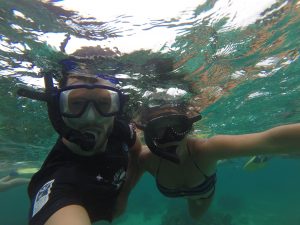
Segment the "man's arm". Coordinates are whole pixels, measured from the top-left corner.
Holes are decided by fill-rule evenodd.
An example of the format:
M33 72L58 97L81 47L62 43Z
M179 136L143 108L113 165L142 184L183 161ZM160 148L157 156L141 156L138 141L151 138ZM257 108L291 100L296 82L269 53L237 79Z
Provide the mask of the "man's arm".
M276 127L263 132L250 134L238 135L218 135L209 139L204 142L196 142L195 147L199 153L204 154L213 159L222 159L247 156L258 155L286 154L300 153L300 123L296 124L286 125Z
M131 191L141 177L143 173L143 171L139 168L138 161L138 157L141 151L141 143L139 139L137 137L135 144L130 148L129 153L129 159L127 171L126 175L126 179L122 187L118 196L115 210L114 217L115 218L119 216L124 212L126 208L129 195Z
M135 144L130 148L129 153L128 172L127 170L128 183L127 183L129 188L132 189L136 184L142 175L143 174L143 170L140 167L138 162L138 158L142 150L142 146L140 141L137 137Z

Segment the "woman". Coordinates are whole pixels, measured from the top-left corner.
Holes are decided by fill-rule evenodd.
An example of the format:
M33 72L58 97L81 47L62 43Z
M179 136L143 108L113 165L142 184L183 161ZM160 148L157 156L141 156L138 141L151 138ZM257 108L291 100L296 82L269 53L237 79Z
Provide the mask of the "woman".
M259 155L282 154L300 152L300 124L280 126L263 132L240 135L219 135L206 139L192 137L188 134L192 129L193 123L201 119L200 115L189 117L186 114L186 110L175 107L171 105L166 105L148 109L141 116L141 123L136 126L144 131L144 137L148 148L144 147L139 158L139 162L142 170L147 171L155 177L158 189L163 194L168 197L184 197L187 201L190 215L195 219L200 218L210 205L214 195L216 180L216 165L218 160L239 157Z

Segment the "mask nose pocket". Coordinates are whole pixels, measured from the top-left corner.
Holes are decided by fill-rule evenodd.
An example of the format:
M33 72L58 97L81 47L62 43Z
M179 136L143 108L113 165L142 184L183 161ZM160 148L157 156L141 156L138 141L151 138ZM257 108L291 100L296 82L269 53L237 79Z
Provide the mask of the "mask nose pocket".
M96 120L96 119L99 115L97 111L96 110L95 106L91 103L88 103L90 104L88 105L85 114L86 112L86 119L90 121ZM84 115L83 116L84 118Z

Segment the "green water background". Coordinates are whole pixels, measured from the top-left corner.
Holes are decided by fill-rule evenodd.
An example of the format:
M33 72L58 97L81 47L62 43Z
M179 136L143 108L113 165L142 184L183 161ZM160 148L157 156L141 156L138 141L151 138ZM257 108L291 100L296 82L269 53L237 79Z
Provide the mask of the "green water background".
M117 65L122 64L121 72L133 75L137 70L140 77L138 81L130 79L123 81L141 88L140 92L131 90L133 96L131 104L141 101L141 93L150 90L154 87L185 87L194 103L198 99L204 120L196 124L196 132L210 136L218 133L231 134L258 132L282 124L299 122L300 103L299 99L300 85L299 35L300 15L299 4L295 1L279 1L264 12L256 23L243 28L226 30L227 16L212 24L213 15L204 19L194 20L189 28L182 25L182 32L176 39L173 50L166 53L162 50L159 56L165 58L173 58L178 66L178 73L164 76L153 71L151 67L143 67L139 65L157 55L146 51L141 51L120 57ZM27 75L36 78L39 77L21 62L28 61L41 68L48 67L47 63L62 56L35 39L34 31L45 32L68 32L76 36L81 36L80 30L72 29L57 20L59 13L66 13L55 10L47 5L40 5L33 1L25 1L23 5L18 1L0 1L1 8L0 17L2 47L0 57L1 62L0 91L1 110L0 115L0 172L2 177L15 168L39 166L57 137L47 119L45 104L16 97L17 86L25 83L18 78ZM280 225L300 225L300 182L299 175L300 169L299 158L273 157L268 163L267 167L256 172L246 172L241 168L246 159L237 159L221 164L218 168L218 182L215 200L206 217L198 224L213 225ZM197 224L188 217L184 201L164 198L157 190L153 178L146 174L131 194L127 212L124 216L117 220L113 224L152 224L165 225ZM0 194L0 225L13 225L26 224L29 205L25 185ZM195 17L213 8L217 1L209 1L195 9ZM33 18L36 23L30 23L13 16L12 9L16 9ZM30 46L22 55L13 50L16 43ZM104 61L101 65L108 68L116 66L116 61ZM106 35L110 37L117 33L114 29L104 29ZM25 29L21 32L11 28L10 24L17 24ZM101 40L101 36L97 33L86 38ZM268 65L258 65L267 58L273 62ZM168 25L171 21L162 21L163 25ZM221 49L227 54L218 53ZM106 224L104 221L96 224Z

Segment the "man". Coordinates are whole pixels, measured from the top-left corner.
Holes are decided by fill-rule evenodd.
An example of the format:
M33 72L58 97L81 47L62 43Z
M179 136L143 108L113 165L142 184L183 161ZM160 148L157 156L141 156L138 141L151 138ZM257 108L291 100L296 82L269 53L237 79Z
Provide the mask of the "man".
M35 93L22 89L18 94L47 102L49 117L53 126L60 136L44 163L39 172L34 175L29 185L28 192L31 200L30 225L89 225L94 222L100 220L110 221L124 211L129 193L140 176L137 171L137 157L141 147L140 141L136 137L134 128L119 118L126 98L120 90L116 87L117 83L116 79L99 74L95 74L84 65L72 60L62 60L62 73L63 77L59 89L53 86L52 76L48 73L45 77L46 93Z

